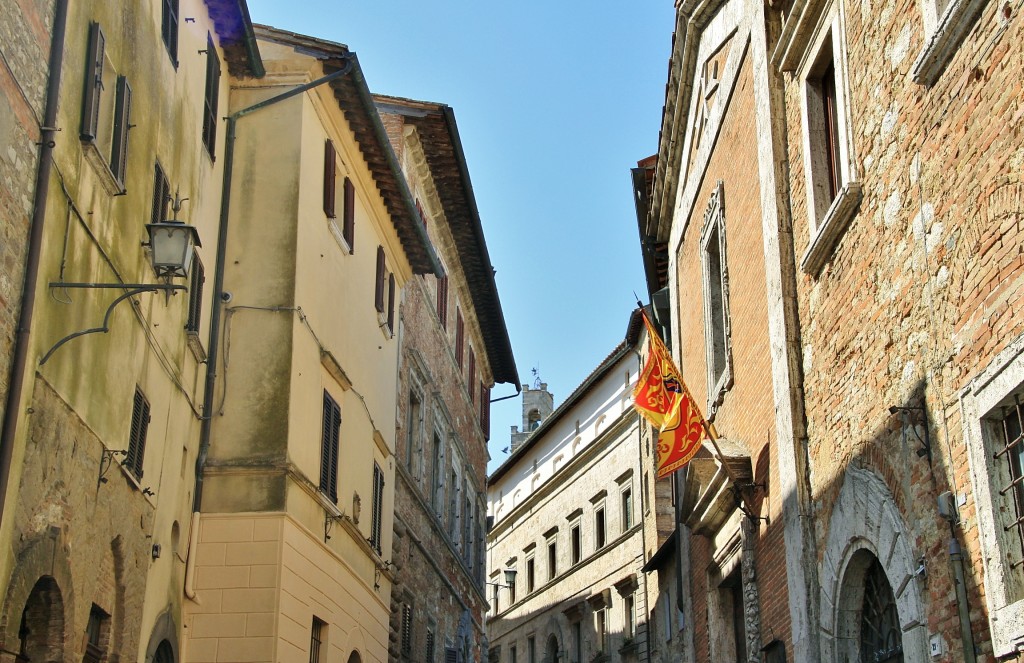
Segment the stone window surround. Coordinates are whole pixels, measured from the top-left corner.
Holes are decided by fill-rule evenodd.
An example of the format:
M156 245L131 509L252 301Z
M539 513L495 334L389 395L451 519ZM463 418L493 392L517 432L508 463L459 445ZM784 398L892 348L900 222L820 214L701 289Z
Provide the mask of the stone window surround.
M986 0L950 0L947 6L940 13L938 0L920 0L921 10L925 31L925 40L922 48L911 69L911 76L915 83L926 86L931 86L936 82L972 27L986 4Z
M713 421L718 407L722 402L726 391L732 387L733 379L731 344L731 317L729 303L729 281L724 210L724 182L719 180L709 200L704 216L704 223L701 234L701 246L705 340L708 399L706 411L709 421ZM714 339L713 318L717 312L712 311L711 296L712 277L721 279L721 292L723 324L724 365L719 375L715 376L714 361ZM708 255L709 244L712 238L717 238L720 268L720 275L711 275Z
M802 144L810 242L801 260L801 270L816 277L832 254L834 248L852 219L863 196L855 164L847 86L848 80L845 18L840 2L831 0L821 8L821 14L813 33L803 46L797 71L802 88L801 100ZM835 77L840 177L841 184L834 199L827 205L820 199L820 184L827 173L821 172L827 167L816 158L818 141L824 129L819 123L812 87L808 82L817 74L826 44L831 44Z
M1016 648L1024 639L1024 599L1012 601L1007 579L1013 571L1000 561L1006 558L1003 524L997 521L999 492L992 482L998 474L1000 459L993 459L994 431L984 424L986 418L1015 394L1020 394L1024 385L1024 337L1018 337L983 370L960 394L961 417L970 470L971 489L973 493L984 576L985 598L994 654L998 657L1018 652Z

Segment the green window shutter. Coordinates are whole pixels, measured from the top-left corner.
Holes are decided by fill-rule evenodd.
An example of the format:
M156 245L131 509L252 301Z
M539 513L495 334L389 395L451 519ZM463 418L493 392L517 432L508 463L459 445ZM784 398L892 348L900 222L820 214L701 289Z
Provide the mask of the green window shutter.
M82 122L80 136L83 141L95 141L98 131L100 104L103 87L102 83L105 54L105 37L98 23L92 22L89 27L88 49L86 59L86 75L84 85Z

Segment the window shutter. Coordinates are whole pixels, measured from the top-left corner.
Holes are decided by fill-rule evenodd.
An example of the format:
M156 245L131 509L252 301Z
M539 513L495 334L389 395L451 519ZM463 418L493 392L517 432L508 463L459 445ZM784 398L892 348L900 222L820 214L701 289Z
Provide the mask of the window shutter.
M437 314L443 328L447 329L448 292L448 278L446 274L437 279Z
M336 192L336 151L332 140L327 139L325 143L324 168L323 197L323 208L325 213L328 218L336 218L335 204Z
M374 464L373 485L373 498L371 528L371 544L374 549L379 555L381 552L381 537L383 498L384 478L383 473L376 461Z
M191 270L191 280L189 292L189 310L187 323L185 329L190 332L198 333L201 317L202 295L203 287L205 280L205 276L203 264L197 255L194 255Z
M105 37L98 23L92 22L89 28L89 42L86 60L86 78L84 86L83 109L82 122L80 136L83 141L95 141L98 131L98 126L105 52Z
M321 491L337 505L337 473L339 450L340 420L341 422L340 408L325 389L323 397L322 441L320 487Z
M475 401L476 376L475 378L476 366L475 354L471 345L469 348L469 363L467 383L467 390L469 393L471 403Z
M115 111L113 127L113 137L110 162L111 171L118 183L124 188L130 123L131 99L132 91L125 76L118 76L115 103Z
M166 176L159 163L155 163L155 168L154 189L152 205L153 205L151 220L152 223L158 223L167 219L168 200L170 196L169 189L169 185Z
M178 64L178 20L179 0L164 0L163 4L162 25L162 38L175 66Z
M411 654L412 646L412 626L413 610L411 605L405 603L402 607L401 630L401 650L402 654L407 656Z
M354 254L354 233L355 193L354 184L347 176L344 181L344 201L343 236L349 246L350 254Z
M396 284L394 274L389 274L388 283L388 303L387 320L388 328L391 333L394 333L394 315L396 292Z
M141 479L143 474L142 470L148 426L150 419L150 406L143 393L136 387L134 397L128 447L123 466L137 479Z
M384 313L384 296L385 274L385 252L383 246L379 246L377 252L376 275L375 302L376 311Z
M480 418L481 428L484 434L485 440L489 441L490 435L490 388L481 383L480 388Z
M456 310L457 314L456 319L456 345L455 352L457 364L461 371L463 369L464 341L464 322L461 314L461 310L457 307Z
M425 661L428 663L434 663L434 658L435 638L433 630L428 630L426 638L425 649Z
M458 658L456 649L452 647L445 647L444 663L458 663Z
M208 40L206 52L207 59L206 82L204 105L203 128L203 141L212 159L214 155L217 123L217 112L219 93L220 63L212 37L208 32Z

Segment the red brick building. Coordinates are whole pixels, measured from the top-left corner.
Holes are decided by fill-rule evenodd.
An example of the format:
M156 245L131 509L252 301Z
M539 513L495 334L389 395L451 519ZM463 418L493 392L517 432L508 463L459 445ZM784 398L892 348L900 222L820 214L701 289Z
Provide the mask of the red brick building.
M1016 660L1024 649L1024 513L1020 401L1024 393L1024 329L1016 319L1024 273L1020 225L1024 218L1022 122L1022 21L1018 4L967 2L832 2L799 0L775 4L717 1L679 5L658 156L633 172L650 292L690 387L727 443L676 475L682 620L670 637L684 660L909 661ZM651 570L671 574L666 554L655 554Z

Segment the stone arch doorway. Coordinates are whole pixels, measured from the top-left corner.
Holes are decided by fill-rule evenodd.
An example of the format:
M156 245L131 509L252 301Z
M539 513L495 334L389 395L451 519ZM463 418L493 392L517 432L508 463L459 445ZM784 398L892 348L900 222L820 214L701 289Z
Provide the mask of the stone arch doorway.
M21 658L35 662L58 663L63 661L64 627L64 602L60 589L55 579L50 576L42 576L34 585L22 611L17 635L18 639L17 646L18 653Z
M544 657L543 659L544 663L557 663L559 654L559 646L558 641L555 635L551 634L546 641Z
M358 651L355 650L349 655L347 663L361 663L361 657Z
M843 577L838 597L839 618L837 624L837 652L847 660L857 660L881 663L904 663L902 631L899 612L891 585L877 557L871 551L861 548L851 557Z

